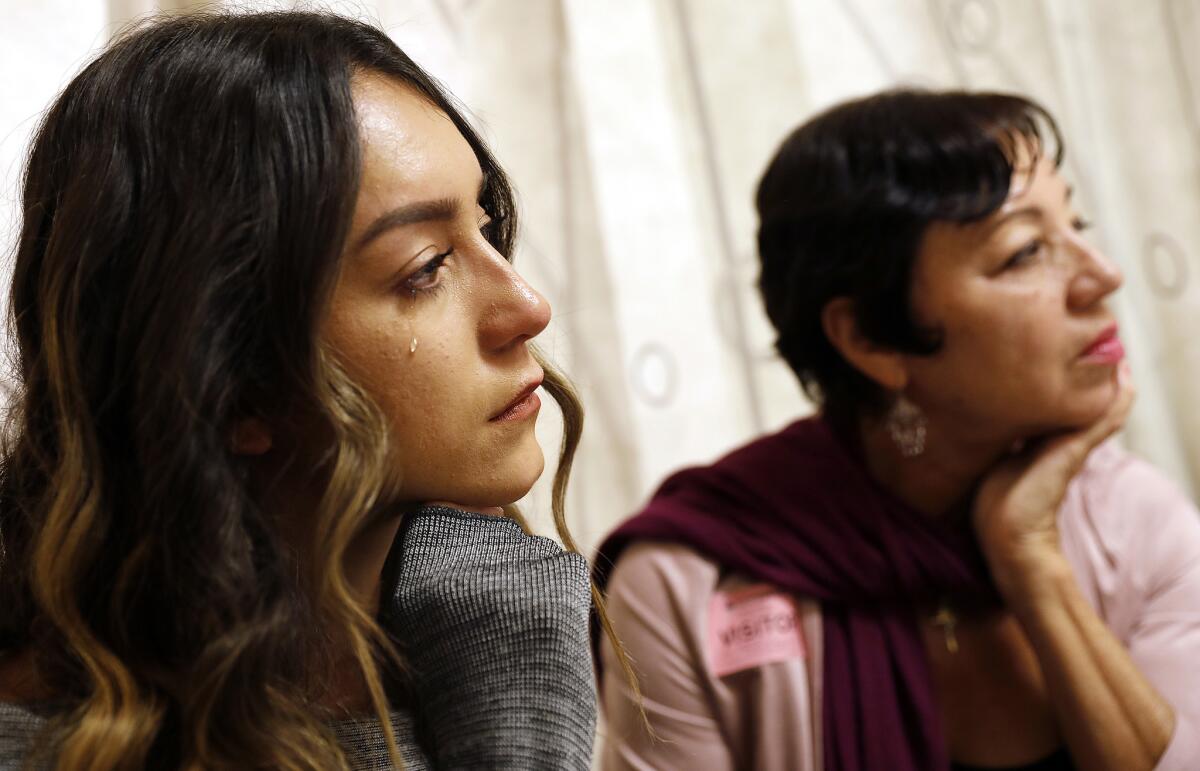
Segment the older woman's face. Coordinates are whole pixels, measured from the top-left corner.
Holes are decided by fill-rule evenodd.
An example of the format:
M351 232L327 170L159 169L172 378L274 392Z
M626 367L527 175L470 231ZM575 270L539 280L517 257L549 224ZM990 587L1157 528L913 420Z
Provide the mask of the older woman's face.
M353 89L364 146L364 168L347 248L322 336L352 376L371 395L389 420L403 499L416 502L439 500L479 507L508 504L524 495L543 470L543 457L534 432L542 370L532 357L527 343L547 326L551 310L544 300L485 239L489 218L479 203L483 175L474 153L447 115L401 84L381 77L365 76L357 79Z
M906 358L910 396L927 411L964 431L988 437L1021 437L1084 424L1099 416L1115 395L1115 370L1123 353L1107 298L1123 281L1117 266L1088 243L1083 232L1086 226L1072 202L1071 190L1050 160L1042 159L1032 168L1015 174L1010 195L1000 209L981 222L964 225L936 223L927 230L914 269L912 301L917 318L944 331L944 346L935 356Z

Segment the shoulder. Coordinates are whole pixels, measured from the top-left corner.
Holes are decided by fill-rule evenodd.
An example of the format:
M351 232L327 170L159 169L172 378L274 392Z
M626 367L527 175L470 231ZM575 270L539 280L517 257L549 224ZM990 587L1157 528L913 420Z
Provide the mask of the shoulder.
M690 547L680 544L650 541L640 541L629 546L624 552L611 573L607 592L611 602L620 602L626 599L637 599L649 603L669 601L672 606L678 607L680 602L687 604L704 601L720 581L722 571L718 564Z
M387 739L377 718L364 716L359 718L343 719L329 724L338 742L347 754L351 769L378 769L391 767ZM414 718L408 711L395 710L390 713L392 731L398 749L408 771L422 771L431 767L430 760L416 741L416 731Z
M1093 452L1071 487L1063 514L1086 516L1093 526L1126 541L1150 527L1164 528L1169 532L1189 538L1200 534L1200 512L1179 486L1153 465L1123 448L1111 440Z
M615 625L634 650L643 644L658 650L669 650L682 658L697 659L701 669L708 665L699 652L706 650L711 654L722 645L735 647L750 661L756 661L756 651L771 658L792 658L788 651L811 648L802 638L820 639L820 610L816 602L795 596L748 576L722 569L719 564L688 547L676 544L641 542L631 546L616 567L610 585L608 609ZM748 667L730 665L727 672L740 671ZM726 673L726 667L719 667L718 677ZM743 645L748 637L754 645ZM721 634L732 637L722 642Z
M46 719L20 705L9 702L0 701L0 771L23 768L26 754L46 724Z
M657 666L677 667L692 659L703 636L709 601L722 575L719 566L689 547L677 544L641 541L629 546L618 561L611 575L607 588L607 609L611 620L627 649L649 670L649 659ZM606 672L613 672L614 660L605 662ZM612 652L602 640L601 648L606 657Z
M1059 518L1064 537L1088 546L1087 551L1092 562L1100 562L1099 569L1123 574L1146 591L1154 590L1153 584L1169 579L1181 570L1200 568L1200 512L1180 487L1153 465L1110 441L1093 452L1068 492Z
M733 768L745 765L764 768L819 768L822 643L819 606L726 569L685 545L641 541L630 546L618 562L611 579L609 608L614 627L637 669L642 698L640 703L623 681L611 645L601 642L603 700L609 724L604 752L605 768ZM646 738L639 722L642 708L660 740Z
M1178 485L1151 463L1124 448L1114 440L1110 440L1099 447L1090 455L1076 481L1092 500L1103 496L1141 505L1150 504L1169 504L1175 507L1182 505L1194 508Z
M14 727L20 728L29 727L40 729L46 722L46 718L41 714L28 706L18 703L7 701L0 701L0 737L6 737L10 735Z

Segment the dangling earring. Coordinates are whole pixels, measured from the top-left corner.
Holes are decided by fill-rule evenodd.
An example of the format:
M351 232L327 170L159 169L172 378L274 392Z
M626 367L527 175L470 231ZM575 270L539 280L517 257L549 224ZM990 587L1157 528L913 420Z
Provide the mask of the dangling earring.
M887 416L886 423L890 436L904 457L909 458L920 456L926 449L927 422L923 412L918 406L901 394L895 400Z

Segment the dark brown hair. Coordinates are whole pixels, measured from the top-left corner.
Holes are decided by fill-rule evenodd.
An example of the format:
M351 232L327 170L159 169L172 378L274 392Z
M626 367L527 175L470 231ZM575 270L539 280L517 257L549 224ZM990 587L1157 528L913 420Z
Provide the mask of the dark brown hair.
M192 14L158 20L124 34L72 81L50 109L34 139L26 173L11 302L19 379L0 465L0 652L31 650L58 707L48 745L61 769L212 767L318 769L345 767L343 755L311 703L323 687L312 666L334 628L348 637L389 737L378 656L390 646L375 622L351 596L341 565L346 544L378 504L388 481L387 429L378 409L322 345L316 332L334 284L358 186L362 159L350 81L364 71L405 82L451 118L474 151L487 181L480 200L494 222L489 238L509 257L517 228L513 197L504 173L458 108L434 81L377 28L324 13ZM233 423L250 416L276 421L298 414L315 416L330 444L318 450L326 487L317 515L321 558L315 587L300 580L270 516L254 498L245 461L229 451ZM583 415L568 384L551 369L546 382L568 420L555 494L555 519L566 536L561 496Z

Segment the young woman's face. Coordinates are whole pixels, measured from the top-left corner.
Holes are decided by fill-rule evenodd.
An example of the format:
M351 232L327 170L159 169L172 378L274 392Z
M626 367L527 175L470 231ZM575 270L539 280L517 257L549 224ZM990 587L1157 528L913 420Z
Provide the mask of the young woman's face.
M527 345L550 320L550 306L486 240L489 216L479 203L483 175L475 154L447 115L405 86L381 76L357 77L353 90L364 146L363 173L351 229L323 338L352 376L371 395L389 420L402 500L417 502L441 500L477 507L505 505L523 496L542 472L544 460L533 429L540 403L534 391L544 375Z
M1010 195L1001 208L981 222L964 225L937 223L928 228L915 264L912 303L919 321L942 329L945 344L931 357L908 357L909 393L922 407L966 431L990 437L1022 437L1085 424L1102 414L1116 393L1115 371L1123 352L1106 298L1123 283L1119 268L1084 239L1085 224L1072 203L1070 190L1051 161L1044 158L1014 175Z

